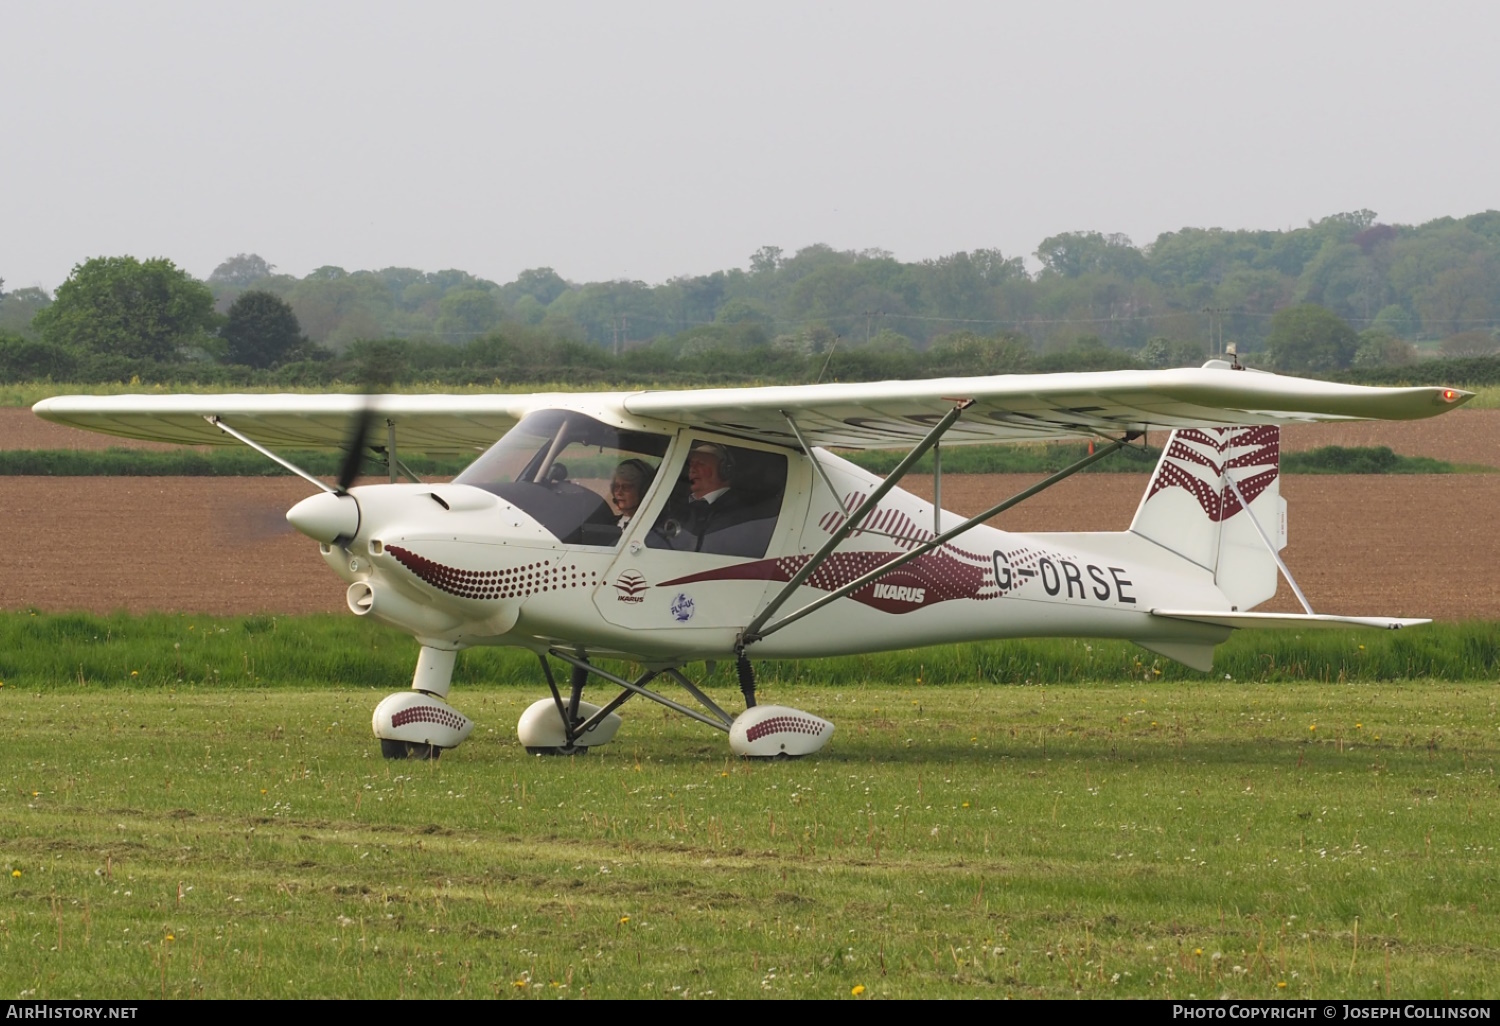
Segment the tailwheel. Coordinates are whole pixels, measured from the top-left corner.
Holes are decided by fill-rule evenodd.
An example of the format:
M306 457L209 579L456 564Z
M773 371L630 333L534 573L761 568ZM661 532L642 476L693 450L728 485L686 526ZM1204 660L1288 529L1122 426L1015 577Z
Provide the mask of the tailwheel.
M438 761L443 749L433 744L384 739L380 739L382 757L387 759L396 760L409 758L426 761Z

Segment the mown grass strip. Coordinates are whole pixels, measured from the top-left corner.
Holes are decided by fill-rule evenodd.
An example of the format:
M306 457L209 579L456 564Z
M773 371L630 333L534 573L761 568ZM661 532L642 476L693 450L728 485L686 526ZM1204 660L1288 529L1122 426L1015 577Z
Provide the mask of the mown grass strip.
M8 742L0 752L0 991L19 998L863 997L1492 998L1500 974L1500 911L1491 900L1500 820L1493 687L1417 681L1374 685L1137 682L1001 688L875 680L833 688L770 686L767 697L827 714L839 727L827 751L799 762L750 763L729 759L721 736L657 709L626 705L619 739L579 759L529 758L514 740L514 719L544 688L455 687L453 700L481 725L472 739L437 763L383 763L368 732L375 690L135 686L106 692L60 681L0 691Z
M1398 680L1492 681L1500 676L1500 624L1470 622L1431 625L1398 631L1241 631L1218 648L1214 672L1207 676L1124 642L1059 639L973 643L861 656L757 664L760 678L772 684L839 688L874 680L913 683L1043 684L1088 681L1171 680L1378 682ZM350 615L218 617L157 614L145 616L0 612L0 680L10 687L39 688L62 682L105 689L136 684L282 688L310 685L400 687L410 680L417 645L405 636ZM459 655L455 682L535 685L542 678L534 655L519 649L476 648ZM721 666L711 684L733 687L733 670Z

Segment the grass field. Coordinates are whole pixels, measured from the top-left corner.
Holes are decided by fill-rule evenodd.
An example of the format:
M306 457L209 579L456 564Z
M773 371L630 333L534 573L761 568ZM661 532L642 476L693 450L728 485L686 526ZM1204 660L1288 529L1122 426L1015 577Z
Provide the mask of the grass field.
M182 686L299 688L311 684L380 688L403 687L409 682L417 648L409 637L349 615L211 617L185 614L102 615L0 611L0 681L28 690L48 690L66 682L93 689ZM1261 683L1375 683L1398 681L1492 682L1500 678L1500 624L1473 622L1432 624L1404 631L1239 631L1216 649L1214 678ZM939 646L918 650L802 661L756 663L758 679L772 685L835 687L862 685L871 681L995 684L1063 684L1083 680L1113 683L1159 680L1201 683L1205 675L1125 642L1073 639L1040 639ZM489 684L539 686L540 672L534 655L520 649L475 648L459 656L453 678L455 685ZM729 687L731 668L720 666L714 680Z
M15 666L44 634L83 667L113 646L139 664L142 653L113 635L91 646L68 640L89 618L40 618L31 636L7 619L0 817L0 992L9 997L636 997L1298 996L1493 997L1500 989L1497 906L1497 694L1492 684L1405 680L1329 683L1157 678L1149 665L1113 682L1078 673L1081 683L984 686L944 649L868 662L862 675L837 660L819 685L794 682L794 667L768 674L763 698L828 715L838 732L824 754L791 763L732 760L721 734L633 702L617 742L578 759L529 758L514 740L515 717L542 692L538 685L463 684L451 696L479 725L472 740L434 764L381 761L367 725L376 700L402 684L325 686L316 658L303 681L254 687L254 674L189 672L215 644L250 651L224 620L160 617L187 639L143 679Z

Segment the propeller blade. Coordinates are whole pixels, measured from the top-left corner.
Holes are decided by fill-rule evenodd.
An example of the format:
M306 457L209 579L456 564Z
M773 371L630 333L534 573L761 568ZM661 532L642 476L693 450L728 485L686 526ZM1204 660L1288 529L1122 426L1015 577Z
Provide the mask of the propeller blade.
M358 413L354 419L337 480L336 487L339 494L345 493L359 475L364 460L367 441L376 417L376 412L372 404L366 404Z

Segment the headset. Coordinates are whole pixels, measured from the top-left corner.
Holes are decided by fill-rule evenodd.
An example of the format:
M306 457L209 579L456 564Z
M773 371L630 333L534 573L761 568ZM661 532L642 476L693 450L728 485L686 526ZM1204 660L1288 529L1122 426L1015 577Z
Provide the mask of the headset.
M719 476L728 484L733 485L738 469L733 452L730 448L718 443L703 441L695 441L690 448L689 459L694 451L710 450L718 456L719 462Z

